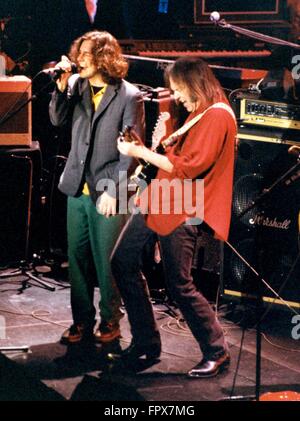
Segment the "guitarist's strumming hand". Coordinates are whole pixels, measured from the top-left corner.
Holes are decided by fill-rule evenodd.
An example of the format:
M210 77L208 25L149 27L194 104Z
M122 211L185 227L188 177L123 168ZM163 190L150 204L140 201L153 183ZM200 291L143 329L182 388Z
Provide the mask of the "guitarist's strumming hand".
M119 152L125 155L134 157L150 163L155 166L164 170L168 172L172 172L173 164L169 161L167 157L159 153L152 151L143 145L142 141L136 133L131 128L130 133L130 139L126 139L126 136L120 136L118 139L118 148Z
M118 139L118 149L121 154L141 159L143 154L142 150L147 148L143 145L142 141L139 137L136 132L132 129L130 129L130 139L127 139L126 136L122 136L122 134Z

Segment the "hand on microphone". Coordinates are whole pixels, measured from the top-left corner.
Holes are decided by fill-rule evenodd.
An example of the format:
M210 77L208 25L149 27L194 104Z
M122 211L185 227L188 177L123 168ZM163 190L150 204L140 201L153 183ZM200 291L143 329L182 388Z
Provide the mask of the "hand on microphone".
M61 61L57 63L55 67L53 69L49 69L49 73L53 73L53 78L56 82L58 89L62 92L66 89L68 82L69 77L74 73L74 67L76 67L69 59L67 56L63 55L61 57Z

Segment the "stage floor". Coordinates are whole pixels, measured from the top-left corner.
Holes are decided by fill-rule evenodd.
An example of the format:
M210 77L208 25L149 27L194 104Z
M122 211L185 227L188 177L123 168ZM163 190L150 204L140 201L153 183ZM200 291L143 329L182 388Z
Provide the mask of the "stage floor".
M67 347L58 343L63 330L71 324L71 313L69 301L70 288L67 281L52 280L55 291L50 291L36 286L32 286L19 293L22 277L0 279L0 347L28 345L29 352L1 352L0 400L28 401L70 400L107 401L160 401L169 402L214 401L226 399L232 395L236 397L254 395L256 376L256 348L255 311L246 310L240 305L231 306L228 302L219 301L218 307L219 314L230 348L232 362L229 370L213 378L193 380L187 378L184 374L202 358L197 345L175 306L165 303L165 294L153 294L155 315L161 332L163 347L160 361L153 365L142 364L139 372L113 372L108 369L105 356L108 352L118 348L118 343L103 347L91 345L85 347L77 346ZM277 307L271 309L264 319L262 325L261 394L267 391L284 391L289 390L300 392L300 341L292 338L292 329L296 326L292 322L293 313L289 311L280 311ZM130 332L126 314L121 321L122 332L121 347L126 347L130 342ZM239 367L237 363L240 350L243 327L246 326ZM98 299L98 294L96 289L95 303Z

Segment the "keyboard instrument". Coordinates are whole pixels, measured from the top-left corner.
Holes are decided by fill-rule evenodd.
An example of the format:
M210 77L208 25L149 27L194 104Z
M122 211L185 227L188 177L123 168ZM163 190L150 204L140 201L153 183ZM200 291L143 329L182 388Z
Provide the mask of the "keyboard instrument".
M235 40L230 42L226 39L222 41L211 39L202 41L190 40L122 40L120 41L124 54L134 55L142 57L173 59L184 56L190 56L199 57L216 64L225 65L242 66L252 60L255 68L263 67L261 64L257 67L258 61L255 59L266 59L271 55L271 51L267 49L264 43L258 42L244 42Z
M164 78L164 71L167 66L175 60L130 55L124 54L129 63L129 67L128 80L134 83L147 85L151 87L155 87L164 86L165 83ZM248 87L250 83L257 83L258 81L266 76L267 72L266 70L255 69L225 66L222 66L214 64L210 64L211 68L223 87L229 89L233 89L241 87Z
M271 55L271 52L267 50L250 50L244 51L240 50L230 51L227 50L217 51L212 50L212 51L197 50L183 51L178 50L178 51L173 50L169 51L161 50L163 51L140 51L139 54L140 56L149 57L157 57L172 58L176 58L184 56L190 56L199 57L204 59L233 58L245 58L249 57L253 58L258 57L267 57Z

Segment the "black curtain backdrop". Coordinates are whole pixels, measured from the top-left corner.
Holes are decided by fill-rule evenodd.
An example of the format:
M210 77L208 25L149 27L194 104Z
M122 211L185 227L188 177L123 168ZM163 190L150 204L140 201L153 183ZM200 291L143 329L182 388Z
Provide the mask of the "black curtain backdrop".
M67 53L73 40L82 34L92 29L107 30L119 39L133 38L138 39L175 39L181 37L180 26L185 23L193 24L193 0L169 0L168 7L168 13L159 13L159 0L99 0L95 22L91 24L85 8L85 0L0 0L0 18L11 18L5 27L5 31L0 31L1 49L3 51L15 60L25 53L30 45L29 61L31 74L47 62L59 60L61 54Z

